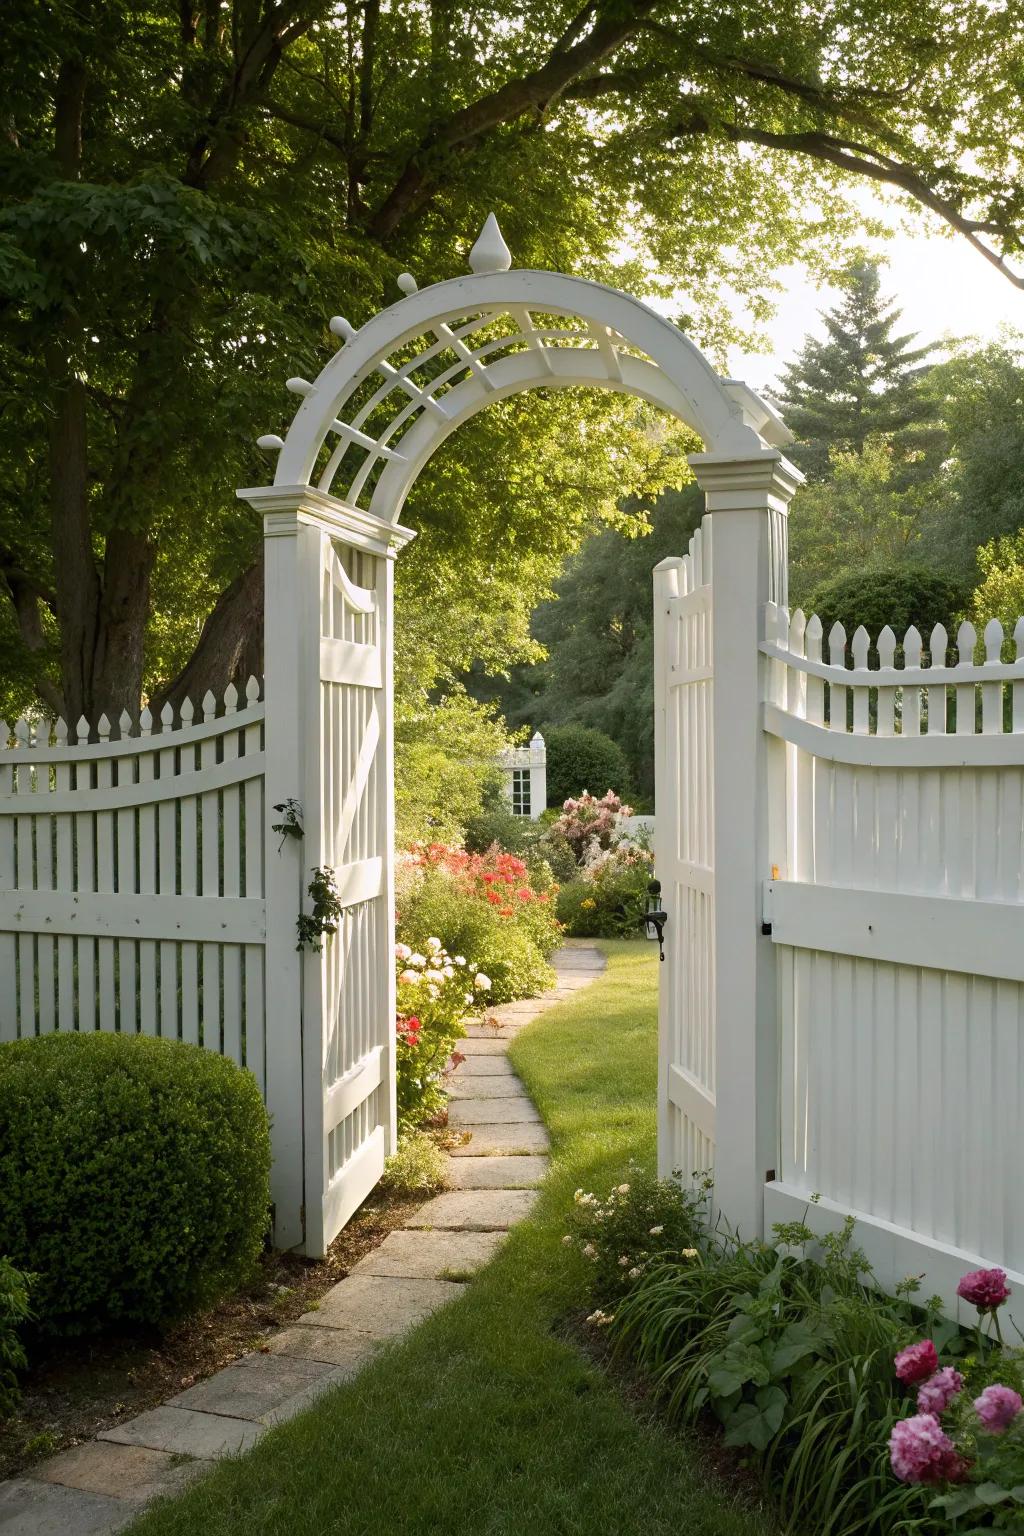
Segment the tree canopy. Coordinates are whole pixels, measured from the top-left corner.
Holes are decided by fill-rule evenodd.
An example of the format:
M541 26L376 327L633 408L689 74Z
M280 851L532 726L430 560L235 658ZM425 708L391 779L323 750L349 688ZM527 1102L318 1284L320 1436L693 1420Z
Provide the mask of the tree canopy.
M518 0L498 24L475 4L321 0L233 0L137 6L118 0L8 0L0 19L0 84L6 111L0 150L0 354L5 378L0 562L12 680L68 715L137 708L140 695L217 687L259 663L259 530L233 499L234 486L266 478L252 439L284 417L283 378L316 370L329 342L325 321L340 309L358 324L383 302L403 266L430 280L460 271L466 246L493 205L520 264L562 268L636 287L680 288L681 319L702 343L721 344L731 327L715 295L724 283L765 313L765 271L799 253L822 267L859 216L843 199L856 176L889 187L935 213L1019 285L1023 194L1014 168L1020 128L1010 84L1020 72L1021 38L1010 9L984 0L844 3L758 12L637 0ZM516 456L524 461L551 423L544 410L521 412ZM447 499L422 493L413 510L424 530L444 519ZM459 533L470 559L483 558L489 531L470 522ZM525 568L547 547L536 531L515 537Z

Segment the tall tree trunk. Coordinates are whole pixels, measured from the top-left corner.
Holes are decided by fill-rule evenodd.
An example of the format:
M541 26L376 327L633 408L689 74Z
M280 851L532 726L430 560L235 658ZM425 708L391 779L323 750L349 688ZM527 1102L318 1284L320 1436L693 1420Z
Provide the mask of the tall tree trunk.
M157 548L143 534L113 528L106 538L103 587L93 671L93 707L97 714L104 713L114 722L124 710L134 716L138 711L142 693L145 634L150 604L150 580Z
M262 550L258 560L244 571L221 595L205 622L197 646L182 672L150 702L155 716L168 701L177 709L187 696L196 706L210 689L219 703L229 682L234 684L242 697L249 676L261 677L263 666L263 613L264 573Z
M53 358L51 374L61 367L66 376L56 384L49 434L52 532L55 558L55 596L60 635L60 655L64 714L71 726L82 716L93 719L93 668L99 620L101 586L92 551L87 494L87 445L85 388L80 380L69 372L66 358Z

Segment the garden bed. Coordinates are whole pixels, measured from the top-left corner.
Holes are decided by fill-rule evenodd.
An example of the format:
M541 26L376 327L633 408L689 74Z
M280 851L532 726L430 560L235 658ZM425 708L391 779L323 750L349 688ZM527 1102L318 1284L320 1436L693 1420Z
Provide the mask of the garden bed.
M264 1255L252 1284L210 1310L161 1334L139 1331L92 1339L29 1343L30 1369L23 1382L22 1398L17 1415L0 1426L0 1478L10 1477L36 1461L95 1436L99 1432L160 1403L262 1344L275 1332L309 1310L320 1297L423 1203L424 1195L392 1194L377 1188L331 1245L323 1261L270 1250Z

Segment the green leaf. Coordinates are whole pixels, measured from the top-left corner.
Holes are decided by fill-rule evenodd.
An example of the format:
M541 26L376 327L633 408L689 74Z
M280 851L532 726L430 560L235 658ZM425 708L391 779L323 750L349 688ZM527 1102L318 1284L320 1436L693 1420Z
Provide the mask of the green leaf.
M994 1482L989 1481L976 1486L974 1490L977 1500L985 1506L993 1506L1011 1498L1011 1491Z

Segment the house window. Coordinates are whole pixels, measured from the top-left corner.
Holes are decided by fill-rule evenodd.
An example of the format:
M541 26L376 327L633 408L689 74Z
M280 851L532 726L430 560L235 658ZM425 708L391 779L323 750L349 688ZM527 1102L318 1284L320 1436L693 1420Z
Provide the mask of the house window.
M512 770L512 810L515 815L527 817L531 816L531 772L529 768L517 768Z

